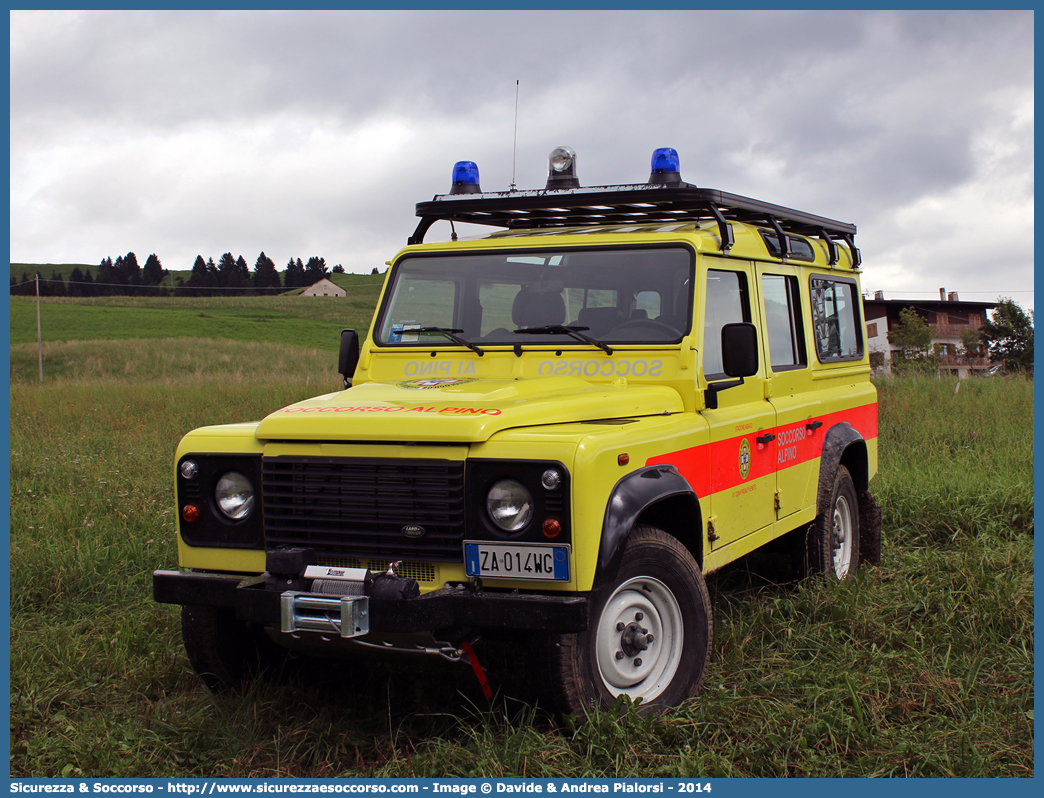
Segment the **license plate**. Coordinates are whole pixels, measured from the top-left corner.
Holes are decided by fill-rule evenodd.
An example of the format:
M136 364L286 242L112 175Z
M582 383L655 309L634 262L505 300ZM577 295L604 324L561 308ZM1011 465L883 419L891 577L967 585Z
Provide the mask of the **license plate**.
M464 549L467 575L492 578L541 580L548 581L570 581L569 567L570 556L569 545L541 544L506 544L491 542L464 542Z

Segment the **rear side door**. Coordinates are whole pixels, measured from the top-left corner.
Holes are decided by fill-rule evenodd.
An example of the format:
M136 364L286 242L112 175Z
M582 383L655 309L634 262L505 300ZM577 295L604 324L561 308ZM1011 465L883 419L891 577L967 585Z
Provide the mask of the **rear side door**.
M767 365L767 397L776 414L774 439L767 444L768 453L775 461L777 472L775 499L777 521L815 503L818 471L815 467L824 434L816 423L821 401L818 392L814 391L806 344L805 320L808 315L801 293L798 270L794 267L782 264L758 264L756 270L765 335L762 344L762 355Z

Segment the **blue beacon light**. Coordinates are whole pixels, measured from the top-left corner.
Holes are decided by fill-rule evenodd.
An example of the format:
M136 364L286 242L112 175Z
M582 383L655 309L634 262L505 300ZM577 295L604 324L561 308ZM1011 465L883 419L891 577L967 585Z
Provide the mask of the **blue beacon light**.
M653 153L651 161L651 173L647 184L668 184L681 182L680 169L680 161L677 151L673 148L657 148Z
M481 193L478 165L472 161L459 161L454 164L452 175L452 185L450 194L466 194Z

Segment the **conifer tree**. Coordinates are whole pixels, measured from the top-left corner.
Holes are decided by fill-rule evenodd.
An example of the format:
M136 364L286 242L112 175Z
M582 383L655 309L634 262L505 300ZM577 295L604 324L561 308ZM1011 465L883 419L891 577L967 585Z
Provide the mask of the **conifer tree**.
M137 286L141 284L141 270L136 256L134 252L129 252L122 259L121 265L117 270L119 280L123 285L130 286Z
M279 274L275 267L274 262L262 251L259 255L255 263L253 278L254 287L260 291L267 294L273 292L266 289L280 288L282 287Z
M83 296L97 296L97 289L94 283L94 279L90 270L88 269L83 276L84 285L83 288Z
M235 265L235 272L237 285L241 287L248 287L251 285L250 272L248 265L241 254L236 260Z
M287 289L305 286L303 265L299 257L296 261L292 257L288 262L284 278L284 285Z
M95 287L97 295L109 295L115 292L115 286L118 282L113 262L111 257L105 257L99 264Z
M53 296L66 296L66 285L63 277L54 269L50 278L47 284L48 286L48 295Z
M29 295L35 292L35 288L31 281L32 281L32 277L23 271L20 279L17 283L13 283L12 290L12 295Z
M191 289L188 295L197 296L204 295L203 289L207 286L207 266L201 255L198 255L194 262L189 279L186 285Z
M160 285L165 277L165 272L160 261L156 255L152 252L148 257L142 271L142 283L146 285Z
M217 265L218 280L217 285L220 287L235 287L236 283L236 275L235 258L230 252L226 252L220 258Z
M309 257L307 264L304 268L304 285L309 286L314 284L328 275L325 259L320 257Z
M212 257L209 257L206 263L206 284L208 288L213 289L221 286L219 270ZM215 291L211 290L206 295L213 295Z
M67 295L71 297L82 297L88 295L85 293L84 276L78 265L72 271L66 289Z

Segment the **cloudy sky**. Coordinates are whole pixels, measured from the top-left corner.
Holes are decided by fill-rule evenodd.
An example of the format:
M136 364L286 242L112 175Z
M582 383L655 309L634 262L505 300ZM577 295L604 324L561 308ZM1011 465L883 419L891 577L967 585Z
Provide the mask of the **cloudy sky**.
M190 269L195 256L243 255L251 266L263 249L282 269L288 258L318 256L358 273L382 268L415 228L414 204L448 190L454 161L476 160L484 190L543 187L551 148L573 146L583 185L645 181L653 149L670 145L680 153L683 180L858 224L867 291L884 290L888 298L933 298L942 286L966 299L993 300L1002 294L1033 307L1033 12L390 11L254 12L13 11L11 15L11 261L95 264L108 255L156 253L168 269ZM427 240L448 238L448 225L438 223ZM517 151L513 161L517 80Z

